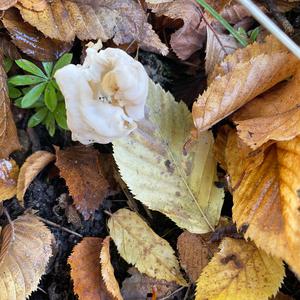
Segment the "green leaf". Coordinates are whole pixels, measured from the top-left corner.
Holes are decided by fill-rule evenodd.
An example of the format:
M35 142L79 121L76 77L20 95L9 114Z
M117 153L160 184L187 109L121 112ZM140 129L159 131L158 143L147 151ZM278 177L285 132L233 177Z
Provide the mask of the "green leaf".
M40 83L45 81L45 79L37 76L31 75L17 75L12 77L11 76L8 80L8 84L9 83L16 86L32 85L35 84Z
M55 133L56 129L55 124L55 119L53 115L54 114L48 111L48 114L45 120L44 119L44 123L51 137L53 137Z
M224 195L223 189L217 188L214 183L217 179L217 165L213 155L213 145L214 141L212 133L208 131L201 133L198 139L188 153L183 153L183 147L194 125L191 114L183 102L177 103L172 95L166 92L159 86L150 81L147 103L148 116L138 124L139 130L135 130L129 136L113 141L114 157L122 177L136 198L151 209L160 211L174 221L178 226L186 229L192 233L205 233L213 230L219 221Z
M52 73L52 75L54 75L56 71L67 65L71 63L73 56L73 54L71 53L67 53L65 54L59 58L59 59L54 66Z
M57 106L57 107L54 113L54 116L57 123L62 129L67 130L68 130L67 120L66 113L65 104L64 102L60 102Z
M21 97L14 100L14 105L17 107L22 108L22 103L21 105L23 97Z
M9 59L11 58L5 57L4 56L3 65L4 69L7 74L10 70L13 64L13 60Z
M53 112L56 108L58 100L57 101L57 96L56 91L54 87L51 82L49 82L46 87L45 91L44 100L45 104L50 111Z
M260 32L260 27L256 27L255 29L250 32L250 39L253 43L254 42L256 41L258 36Z
M28 127L34 127L41 123L46 117L48 112L48 109L44 107L45 108L38 109L36 113L30 117L30 118L28 122Z
M53 67L53 62L44 62L42 63L45 71L48 77L50 78L51 76L52 71Z
M11 99L15 99L20 97L22 96L22 92L21 91L10 84L8 82L8 88L9 96Z
M41 69L31 62L25 59L20 59L15 61L18 66L22 69L34 75L36 75L47 79L46 75L45 75Z
M45 89L45 88L47 84L46 81L35 86L23 97L22 104L22 108L27 108L34 104L39 98Z

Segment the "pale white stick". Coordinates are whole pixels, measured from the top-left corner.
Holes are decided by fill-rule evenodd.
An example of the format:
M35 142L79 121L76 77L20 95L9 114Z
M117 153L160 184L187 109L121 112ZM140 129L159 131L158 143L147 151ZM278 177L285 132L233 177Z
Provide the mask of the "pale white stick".
M238 0L252 15L256 20L260 23L278 39L284 45L295 55L300 59L300 47L289 37L267 16L262 12L260 8L255 5L251 0Z

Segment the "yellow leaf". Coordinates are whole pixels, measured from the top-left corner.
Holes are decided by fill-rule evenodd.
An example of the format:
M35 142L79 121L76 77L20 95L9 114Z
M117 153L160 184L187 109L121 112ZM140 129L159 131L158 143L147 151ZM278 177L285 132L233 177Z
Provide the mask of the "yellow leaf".
M4 159L0 159L0 202L11 198L15 196L17 189L17 180L19 172L19 168L15 161L12 159L8 160Z
M53 237L49 229L33 215L24 215L19 217L10 224L5 226L2 230L0 240L0 300L15 300L26 299L31 293L37 289L41 277L45 272L48 261L52 254L51 242Z
M107 237L103 240L100 254L101 274L107 289L109 293L113 295L116 300L123 300L123 298L120 291L119 285L114 275L114 271L113 267L111 263L110 250L110 237Z
M183 147L193 125L191 115L184 103L177 103L171 94L166 92L159 86L150 81L147 103L148 112L146 119L138 123L138 128L130 136L117 140L113 143L114 147L114 156L122 177L138 200L147 205L150 209L157 210L165 214L179 226L195 233L205 233L211 231L218 222L223 201L223 190L216 187L213 183L217 180L216 171L216 165L212 151L213 137L211 132L205 132L199 135L199 139L188 154L183 153Z
M284 276L284 267L282 261L269 256L263 251L255 247L253 243L247 242L243 240L236 240L229 238L225 238L220 246L220 252L217 253L203 271L198 280L197 285L196 300L223 300L227 299L242 300L266 300L271 296L276 294L280 286Z
M181 274L178 262L173 250L167 241L158 236L137 214L126 209L121 209L112 215L108 222L108 226L110 231L110 235L115 243L121 256L129 263L133 264L141 272L151 277L168 281L174 281L181 285L187 285Z

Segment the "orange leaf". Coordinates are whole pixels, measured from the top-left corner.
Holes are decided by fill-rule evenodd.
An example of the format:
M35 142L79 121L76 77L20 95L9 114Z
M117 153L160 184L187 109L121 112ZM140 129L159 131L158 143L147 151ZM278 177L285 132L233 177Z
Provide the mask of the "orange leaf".
M27 158L25 162L21 167L18 179L17 188L17 197L19 201L23 202L23 199L26 191L29 186L34 179L40 172L46 166L52 161L55 159L55 155L49 152L45 151L37 151Z
M69 189L70 194L73 198L75 206L82 214L86 220L89 219L96 209L98 209L100 205L109 192L109 185L106 179L102 174L99 155L98 151L92 148L81 146L75 146L65 149L67 150L57 150L56 155L57 159L56 164L60 171L60 175L64 178Z

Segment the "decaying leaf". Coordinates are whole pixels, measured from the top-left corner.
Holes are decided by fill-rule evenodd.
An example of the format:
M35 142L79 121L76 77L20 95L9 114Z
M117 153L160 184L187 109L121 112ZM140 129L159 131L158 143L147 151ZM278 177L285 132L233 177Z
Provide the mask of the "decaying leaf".
M21 166L17 185L17 197L19 201L23 202L23 199L27 189L36 176L52 161L55 159L55 155L49 152L45 151L37 151L27 158L24 164Z
M102 277L106 286L107 291L117 300L123 300L123 298L120 291L119 285L114 275L114 271L113 267L111 263L110 250L110 237L107 237L103 240L100 255L100 259L101 271Z
M276 294L280 286L284 276L284 267L283 262L268 255L263 251L257 248L253 243L242 240L236 240L229 238L225 238L220 246L220 252L216 253L214 257L203 271L198 280L197 285L196 300L206 299L210 300L217 299L231 299L248 300L267 299L271 296Z
M262 153L252 152L248 157L243 155L244 152L239 145L237 134L232 130L229 134L225 148L225 155L226 165L233 191L233 219L239 228L246 225L248 228L244 236L253 240L257 246L272 255L281 258L286 261L297 274L300 274L300 263L298 257L298 250L300 246L300 237L299 199L298 192L300 184L300 176L297 171L300 167L300 137L296 137L290 141L275 143L265 149Z
M211 231L218 222L223 201L223 190L218 188L214 184L216 178L216 163L213 157L212 149L213 137L210 131L199 135L199 139L188 153L183 153L183 146L188 136L192 126L192 121L190 113L184 103L177 103L171 94L166 92L159 86L150 81L147 103L148 112L146 119L138 123L138 128L128 137L114 141L114 156L122 177L136 198L153 210L157 210L165 214L179 226L195 233L205 233Z
M127 209L121 209L112 215L108 222L111 237L115 243L121 256L129 263L133 264L140 272L157 279L162 279L168 281L173 281L181 285L186 285L186 283L180 272L179 265L173 250L167 241L158 236L137 214Z
M8 96L7 77L2 65L3 56L0 55L0 112L0 158L7 158L12 152L21 148L18 137L16 128L10 108L10 100Z
M128 273L132 276L123 280L121 292L125 300L145 300L147 295L153 293L154 289L156 293L157 299L165 298L178 288L178 285L172 282L168 282L164 280L158 280L145 275L140 273L136 268L129 268Z
M104 42L112 38L117 45L130 43L134 41L138 42L141 47L146 50L151 50L166 55L168 51L167 47L160 40L148 22L146 14L137 2L132 0L105 0L85 1L53 0L47 6L44 10L39 12L33 11L22 6L17 5L24 20L34 26L48 37L67 42L73 41L76 35L80 40L94 40L99 39Z
M4 159L0 159L0 202L11 198L15 196L17 191L17 181L19 172L19 168L15 161L12 159L8 160Z
M45 272L48 261L52 254L51 243L52 239L52 235L49 229L33 215L24 215L19 217L10 224L7 225L2 229L0 241L0 300L13 300L26 299L31 293L37 289L41 277Z
M269 89L281 81L296 73L299 60L291 54L273 37L268 37L265 43L261 44L255 43L243 49L239 49L231 55L227 56L225 60L216 68L214 78L208 88L198 99L193 106L193 115L195 126L200 132L208 129L213 125L233 112L251 100Z
M73 251L71 255L68 259L68 263L70 264L71 268L71 277L74 283L74 292L78 295L80 300L104 300L115 300L107 291L104 283L101 277L101 271L99 258L102 242L102 238L88 237L84 237L82 241L74 247Z
M13 60L16 60L21 58L21 56L16 46L5 36L0 36L0 50L4 56L8 57ZM3 22L3 19L2 20Z
M178 237L177 244L181 266L185 270L191 281L191 282L195 282L199 277L203 268L207 265L214 254L218 249L218 243L210 243L211 234L193 234L185 231Z
M53 61L58 59L61 55L70 50L72 43L66 43L58 40L47 38L40 32L29 24L23 21L21 17L19 12L14 7L6 11L2 19L3 24L9 32L12 38L13 43L20 49L25 53L30 56L37 60L42 61Z
M105 177L103 176L100 165L100 161L98 151L92 148L81 146L75 146L65 149L67 150L61 150L57 149L56 154L56 165L60 171L60 175L64 178L69 189L70 194L74 201L75 206L82 214L86 220L90 218L102 202L107 195L109 190L109 185Z

